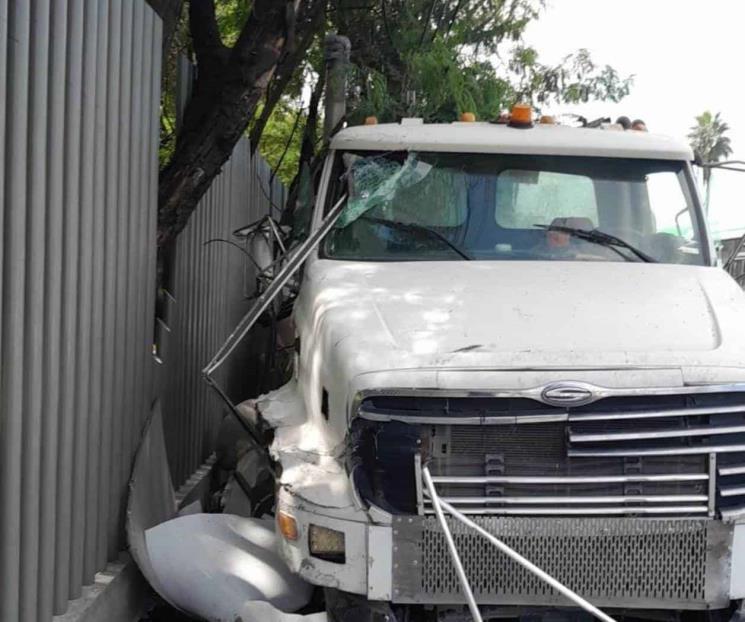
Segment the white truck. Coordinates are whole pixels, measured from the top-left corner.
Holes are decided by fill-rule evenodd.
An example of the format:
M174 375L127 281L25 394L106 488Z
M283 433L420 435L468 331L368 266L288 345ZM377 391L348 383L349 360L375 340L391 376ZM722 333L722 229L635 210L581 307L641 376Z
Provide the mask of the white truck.
M279 557L291 572L325 591L330 619L419 621L471 619L474 602L485 619L534 615L577 605L472 528L481 527L565 586L610 615L659 619L663 612L727 620L745 594L745 295L717 264L691 169L692 152L681 142L646 132L568 127L552 123L501 124L470 122L431 125L409 118L398 123L349 127L334 136L317 191L311 232L335 209L342 213L305 261L293 315L297 350L292 381L239 409L256 423L274 431L269 451L278 466L275 511ZM436 510L449 507L446 534Z

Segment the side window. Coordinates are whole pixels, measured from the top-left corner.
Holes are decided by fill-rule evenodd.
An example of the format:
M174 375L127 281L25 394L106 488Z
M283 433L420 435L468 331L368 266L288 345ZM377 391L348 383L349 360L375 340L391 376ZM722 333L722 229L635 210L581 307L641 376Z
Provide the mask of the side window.
M513 169L501 171L497 178L497 196L495 218L497 224L502 228L519 229L531 229L537 224L547 225L557 218L579 218L589 220L594 228L598 225L598 211L593 182L588 176L543 171L539 172Z
M666 233L690 240L694 238L694 228L690 208L686 203L681 188L681 181L677 173L669 171L662 171L648 174L646 184L650 210L654 220L655 233Z

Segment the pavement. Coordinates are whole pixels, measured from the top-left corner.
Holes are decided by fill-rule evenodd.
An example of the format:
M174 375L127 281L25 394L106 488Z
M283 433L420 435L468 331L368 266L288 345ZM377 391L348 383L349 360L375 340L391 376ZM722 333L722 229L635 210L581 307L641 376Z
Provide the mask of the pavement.
M140 618L139 622L194 622L193 619L181 613L173 608L158 596L153 593L149 599L145 615Z

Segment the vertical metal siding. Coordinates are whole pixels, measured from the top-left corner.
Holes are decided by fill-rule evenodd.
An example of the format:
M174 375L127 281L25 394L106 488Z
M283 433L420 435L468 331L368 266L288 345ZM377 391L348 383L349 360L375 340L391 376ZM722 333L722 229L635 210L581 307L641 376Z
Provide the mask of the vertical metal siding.
M40 509L41 519L38 594L38 620L48 620L54 611L55 555L58 493L57 489L60 398L61 356L62 248L63 214L60 201L64 191L64 173L65 133L64 129L67 8L64 3L52 3L49 46L48 135L45 163L47 175L47 197L55 199L57 208L46 210L45 272L44 345L44 388L42 444L42 476L40 492Z
M46 245L45 235L46 173L44 165L46 145L46 132L47 80L44 74L32 71L29 90L28 179L29 186L27 196L29 212L26 235L27 240L26 313L25 348L28 358L25 362L24 393L22 484L21 510L23 518L21 533L21 576L20 609L22 619L37 620L37 576L39 568L40 480L41 448L42 396L38 389L43 383L44 267ZM47 62L49 30L49 6L37 5L31 6L31 45L30 68Z
M12 205L13 209L4 209L3 246L2 337L2 373L0 377L0 410L3 414L0 434L0 495L11 502L0 503L0 578L0 620L14 620L19 607L21 551L21 462L23 442L23 406L25 261L26 243L27 192L26 175L28 90L29 82L30 8L27 3L11 2L8 12L7 67L7 98L5 148L9 154L5 159L5 185L4 206Z
M3 202L0 223L0 620L47 620L66 609L68 603L122 547L123 511L132 456L153 399L152 328L154 310L158 124L161 34L160 21L143 0L0 0L0 196Z
M63 611L70 595L69 567L71 543L73 468L76 351L77 337L77 279L79 211L80 129L80 102L81 96L83 4L81 0L71 0L68 6L66 81L64 168L63 217L63 255L61 387L60 394L61 409L58 415L60 420L58 468L57 509L55 572L55 611Z
M108 36L109 2L101 2L98 6L96 57L95 81L96 87L94 103L93 185L92 261L93 265L92 280L92 292L96 292L92 299L91 350L91 378L89 400L91 414L88 441L89 464L95 467L87 470L86 528L89 534L84 557L83 572L84 577L92 577L106 559L102 555L103 546L100 540L101 525L98 517L105 514L99 485L103 469L102 437L104 425L110 425L110 417L102 410L103 393L103 338L105 287L104 272L104 255L106 243L106 171L105 167L106 145L106 110L108 91L107 77L108 59Z
M176 242L174 254L173 298L162 348L163 407L166 439L173 479L178 486L213 452L218 427L224 412L223 405L202 380L201 370L236 324L249 305L246 295L253 293L255 275L245 256L236 248L220 242L206 243L214 238L231 239L232 231L270 213L269 196L277 207L284 203L285 190L278 178L270 181L271 173L268 165L258 156L251 157L248 139L242 139L237 145L230 159L212 185ZM237 353L220 372L223 381L242 375L244 387L252 387L252 375L259 367L254 356L250 367L246 366L246 349L260 350L266 342L245 343L243 354Z

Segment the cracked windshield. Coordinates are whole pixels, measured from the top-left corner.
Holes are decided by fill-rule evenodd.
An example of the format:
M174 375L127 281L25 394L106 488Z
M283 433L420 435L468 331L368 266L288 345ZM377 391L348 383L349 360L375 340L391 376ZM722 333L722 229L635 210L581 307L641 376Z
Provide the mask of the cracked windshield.
M325 242L321 253L327 258L374 261L471 260L641 261L680 264L703 264L698 229L684 166L677 161L486 154L396 152L395 153L347 153L338 156L333 177L335 186L330 194L329 206L347 195L347 206Z

